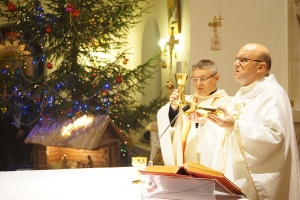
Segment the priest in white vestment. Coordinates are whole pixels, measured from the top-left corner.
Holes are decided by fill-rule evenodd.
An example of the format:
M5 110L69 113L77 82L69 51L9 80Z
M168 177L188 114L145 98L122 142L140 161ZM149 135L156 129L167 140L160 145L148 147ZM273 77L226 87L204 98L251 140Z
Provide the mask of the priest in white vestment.
M219 108L224 112L224 117L209 114L208 118L217 125L224 128L223 135L220 139L217 145L218 149L215 153L213 164L214 168L220 170L228 178L241 188L248 199L255 200L300 200L299 172L299 158L294 128L292 112L289 99L285 91L276 80L275 76L269 73L271 66L271 58L268 49L260 44L251 43L242 47L238 53L235 62L235 73L234 78L243 85L236 94L228 108Z
M179 111L178 105L174 105L173 103L178 97L178 91L176 88L170 96L170 101L158 111L157 118L160 145L162 153L163 159L165 165L181 165L186 161L198 162L204 165L211 167L213 159L214 151L219 135L220 131L216 131L212 130L209 134L206 129L207 124L211 124L214 129L222 129L210 121L203 117L198 118L194 112L189 115L186 115ZM221 105L225 107L230 103L231 97L222 89L217 89L217 84L219 80L219 76L216 65L213 61L207 60L201 60L192 66L192 75L191 80L195 90L194 95L185 95L185 100L190 103L193 103L199 106L213 106L217 107ZM176 117L174 124L169 127L171 121Z

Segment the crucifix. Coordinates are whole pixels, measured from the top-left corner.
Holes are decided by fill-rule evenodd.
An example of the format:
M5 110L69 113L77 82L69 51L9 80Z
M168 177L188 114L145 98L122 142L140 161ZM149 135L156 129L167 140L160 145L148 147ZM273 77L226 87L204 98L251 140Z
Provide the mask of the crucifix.
M169 97L171 94L171 92L174 87L174 84L171 77L172 75L172 64L173 52L175 44L178 44L179 41L177 40L175 40L174 33L174 27L171 27L171 35L167 44L165 45L169 45L170 59L170 70L169 79L166 83L166 87L169 91Z
M218 20L216 16L216 14L213 19L213 22L209 22L208 25L209 27L213 27L214 34L215 35L211 37L211 49L214 50L220 50L221 46L221 39L218 35L217 33L218 27L221 27L222 26L221 19L222 21L222 17L220 14Z

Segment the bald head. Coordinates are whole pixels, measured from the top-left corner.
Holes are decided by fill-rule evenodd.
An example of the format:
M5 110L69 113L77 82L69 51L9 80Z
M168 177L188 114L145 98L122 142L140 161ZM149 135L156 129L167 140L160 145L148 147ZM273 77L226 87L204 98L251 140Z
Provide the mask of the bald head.
M268 72L270 71L271 67L271 58L269 50L264 46L260 44L256 43L249 43L245 45L240 49L242 50L249 53L249 54L253 54L252 55L266 63L266 68Z
M236 69L234 78L244 86L246 86L268 75L271 67L271 59L269 51L265 46L255 43L250 43L243 46L238 53L236 57L236 61L234 63Z

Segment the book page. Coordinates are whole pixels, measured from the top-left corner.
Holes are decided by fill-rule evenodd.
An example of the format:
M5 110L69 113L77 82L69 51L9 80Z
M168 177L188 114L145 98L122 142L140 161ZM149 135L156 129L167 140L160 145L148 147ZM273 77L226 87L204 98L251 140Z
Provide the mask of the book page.
M208 175L215 177L224 177L224 175L220 172L211 168L205 166L195 162L187 162L183 164L183 166L188 172L192 172Z
M171 165L173 166L148 166L143 170L139 171L143 174L157 174L164 175L175 176L175 175L179 169L181 167L174 165L175 166Z

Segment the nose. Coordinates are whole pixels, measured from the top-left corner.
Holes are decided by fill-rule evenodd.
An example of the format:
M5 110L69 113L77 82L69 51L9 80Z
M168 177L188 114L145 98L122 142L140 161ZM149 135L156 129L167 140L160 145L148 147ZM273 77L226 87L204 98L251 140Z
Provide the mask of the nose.
M238 61L240 60L235 60L234 63L234 65L236 69L242 66L240 62Z
M235 66L238 62L240 64L241 63L239 59L236 58L234 61Z

